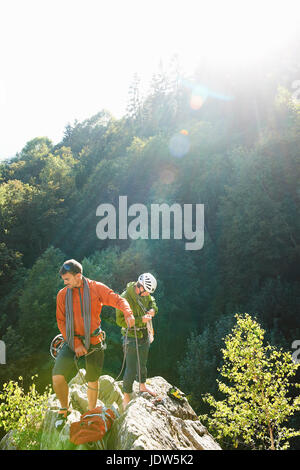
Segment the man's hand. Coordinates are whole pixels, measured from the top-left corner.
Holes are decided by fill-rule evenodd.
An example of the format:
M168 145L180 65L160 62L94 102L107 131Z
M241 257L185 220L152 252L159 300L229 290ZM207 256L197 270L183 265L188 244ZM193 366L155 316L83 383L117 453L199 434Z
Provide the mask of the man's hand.
M142 318L142 322L145 323L150 322L148 321L152 320L152 315L148 314L145 314Z
M150 316L153 317L155 316L155 311L153 308L148 311L147 312L148 315L152 315Z
M135 319L133 315L132 315L128 317L127 320L127 324L129 328L132 328L135 324Z
M84 355L87 354L88 351L87 350L83 344L81 344L75 348L75 351L76 357L79 357Z

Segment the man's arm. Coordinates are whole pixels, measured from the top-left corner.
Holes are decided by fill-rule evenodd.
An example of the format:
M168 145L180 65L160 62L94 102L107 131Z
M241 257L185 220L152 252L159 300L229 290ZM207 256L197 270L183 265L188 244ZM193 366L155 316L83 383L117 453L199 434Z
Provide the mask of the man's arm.
M57 324L59 329L65 340L66 340L66 327L65 308L65 304L61 290L57 295L56 302L56 314Z
M135 323L134 315L127 300L122 297L111 289L105 285L100 283L97 283L99 295L103 304L104 305L114 307L114 308L123 312L125 323L131 328Z

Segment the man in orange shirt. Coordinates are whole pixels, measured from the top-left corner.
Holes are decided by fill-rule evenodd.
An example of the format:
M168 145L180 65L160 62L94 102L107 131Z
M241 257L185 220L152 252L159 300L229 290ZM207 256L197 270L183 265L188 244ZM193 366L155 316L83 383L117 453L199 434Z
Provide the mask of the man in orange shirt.
M132 311L128 302L105 285L99 282L85 278L82 274L82 265L73 259L65 262L59 272L66 286L58 292L56 314L58 327L64 338L65 342L56 359L52 374L53 387L61 406L57 423L57 428L61 427L68 414L69 407L68 398L68 382L76 373L75 357L85 356L86 366L86 378L88 385L88 410L95 408L98 395L98 381L103 366L104 354L102 343L103 338L100 325L101 323L100 314L103 305L111 306L122 311L129 327L133 327L135 323Z

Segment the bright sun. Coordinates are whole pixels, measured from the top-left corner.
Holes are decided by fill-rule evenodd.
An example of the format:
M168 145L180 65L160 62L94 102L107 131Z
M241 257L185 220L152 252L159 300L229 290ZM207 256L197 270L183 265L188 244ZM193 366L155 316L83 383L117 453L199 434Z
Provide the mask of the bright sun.
M186 15L182 16L181 25L181 31L176 41L176 45L184 62L191 68L199 58L206 58L217 61L219 65L225 63L242 65L261 61L269 55L275 55L280 53L280 48L285 46L287 41L298 29L298 21L300 10L300 5L298 1L284 1L254 0L250 1L244 0L229 0L225 1L200 3L194 15L191 10L190 20L186 22ZM177 24L180 24L180 16L178 12Z
M0 85L0 124L3 129L0 144L0 159L13 154L21 149L25 142L38 135L48 135L54 140L60 140L65 125L69 122L86 119L103 109L108 109L117 117L124 115L127 104L129 87L135 72L141 80L141 86L146 95L152 79L161 63L165 72L176 66L181 77L194 77L198 70L208 70L209 75L203 84L186 84L193 88L191 107L199 110L209 93L221 99L227 99L214 83L215 78L242 72L248 83L248 70L258 70L269 58L280 67L287 59L290 49L289 41L298 31L300 0L126 0L111 0L107 2L96 0L26 0L10 0L10 2L0 2L0 42L6 45L0 51L1 68Z

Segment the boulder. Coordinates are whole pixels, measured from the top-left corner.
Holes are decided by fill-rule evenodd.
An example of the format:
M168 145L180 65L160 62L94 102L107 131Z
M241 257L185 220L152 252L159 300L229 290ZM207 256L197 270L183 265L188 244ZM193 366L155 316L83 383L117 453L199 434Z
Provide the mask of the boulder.
M167 392L171 385L163 377L153 377L146 382L157 394L159 401L149 394L139 392L139 384L135 382L131 401L124 411L122 404L123 400L122 381L116 382L112 377L105 375L99 378L99 392L97 406L104 405L108 407L112 405L118 410L120 416L114 421L111 429L101 442L91 444L76 446L69 441L70 424L79 420L82 413L86 412L88 408L87 395L87 386L84 381L85 370L83 368L69 384L70 400L72 411L68 417L65 425L59 433L54 426L56 412L60 405L55 395L50 396L49 405L42 426L41 450L88 450L92 449L105 450L221 450L220 446L212 437L201 423L186 399L181 403L167 396ZM9 433L0 441L0 449L9 448Z
M190 450L221 450L220 446L216 443L205 427L201 423L196 414L187 401L180 403L167 396L167 391L171 386L166 380L161 377L155 377L148 380L147 383L158 395L163 401L157 402L153 397L146 393L138 394L138 384L135 384L134 392L132 399L118 420L116 420L110 432L107 445L107 449L112 450Z

